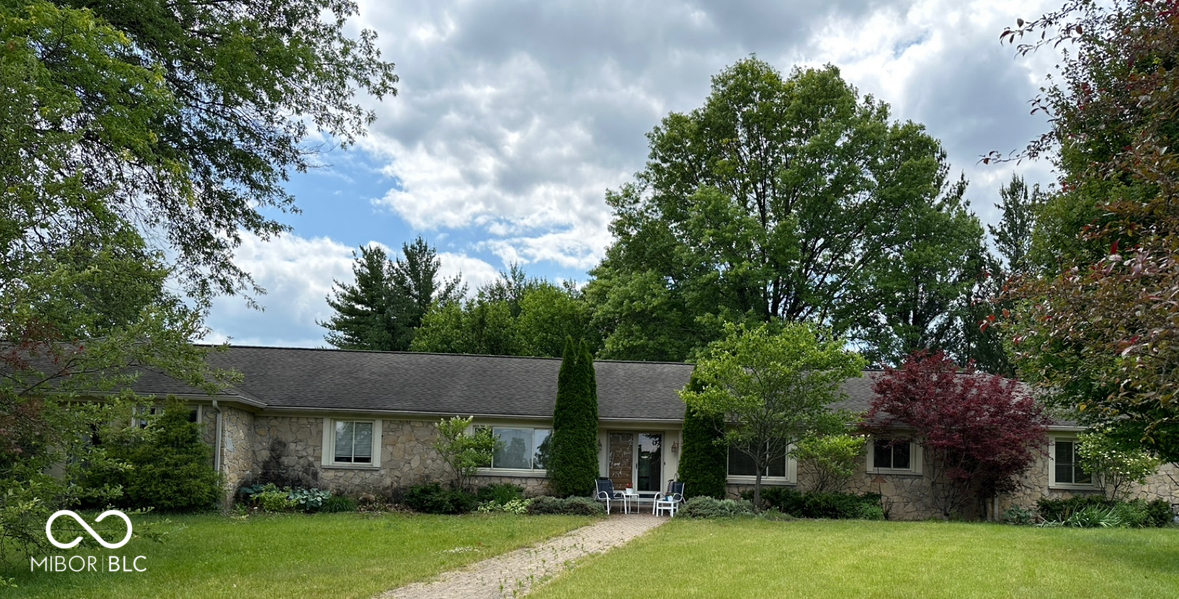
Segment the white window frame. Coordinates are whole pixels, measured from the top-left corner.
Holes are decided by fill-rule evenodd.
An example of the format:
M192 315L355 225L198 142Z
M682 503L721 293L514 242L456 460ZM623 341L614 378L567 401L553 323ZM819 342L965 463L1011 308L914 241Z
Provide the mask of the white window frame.
M531 469L499 468L492 466L477 468L476 475L497 476L529 477L536 478L547 478L548 474L547 469ZM473 434L474 430L482 428L490 429L494 436L494 429L531 430L533 435L533 441L535 444L535 431L540 430L549 430L550 439L553 432L551 425L543 426L504 423L494 424L481 424L473 424L468 432ZM532 451L534 456L537 448L533 447Z
M866 472L872 474L922 475L923 453L922 445L914 440L909 440L910 460L910 468L875 468L875 441L889 441L895 437L866 437Z
M785 458L786 462L785 476L771 476L765 475L761 477L762 484L779 485L797 485L797 461L791 456L790 452L794 449L794 445L789 445L786 450ZM728 463L729 465L728 453L726 453L726 482L730 484L756 484L756 475L736 475L728 473ZM731 447L726 451L732 451Z
M1080 483L1058 482L1056 479L1056 444L1058 440L1071 443L1075 445L1079 442L1077 436L1072 434L1049 435L1049 445L1048 474L1049 488L1054 489L1081 490L1095 490L1103 488L1096 474L1090 474L1091 480L1089 483Z
M367 469L379 469L381 464L381 457L382 421L378 419L352 418L324 418L321 465L325 467L336 468ZM369 464L349 462L335 462L335 426L337 422L372 423L372 449L371 454L372 460Z

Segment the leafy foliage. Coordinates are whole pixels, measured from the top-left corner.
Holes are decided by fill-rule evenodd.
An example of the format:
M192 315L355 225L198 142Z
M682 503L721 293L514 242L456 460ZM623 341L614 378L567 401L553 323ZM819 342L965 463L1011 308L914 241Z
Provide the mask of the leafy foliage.
M586 515L593 516L606 515L605 506L588 497L570 497L562 498L543 496L532 499L527 508L527 513L533 515L551 514L556 515Z
M352 142L374 117L353 98L357 87L379 97L395 94L393 65L381 60L371 30L350 39L344 32L357 7L352 2L331 0L191 2L134 1L57 3L33 0L0 4L0 115L0 297L0 489L1 535L27 548L42 534L29 523L61 507L119 497L117 487L81 488L82 467L111 467L103 449L88 444L93 430L125 414L136 369L147 366L203 390L213 391L233 377L207 368L204 349L190 344L205 333L201 318L214 295L261 291L231 259L244 235L267 239L287 228L267 215L268 209L293 210L292 199L281 187L290 171L308 168L315 151L304 143L314 127L344 145ZM126 403L95 406L72 403L80 394L124 396ZM54 465L66 465L57 477L46 474Z
M1172 524L1173 513L1169 504L1162 500L1147 501L1140 499L1129 501L1120 501L1097 495L1079 495L1064 499L1042 498L1037 502L1037 508L1040 518L1048 525L1086 528L1103 527L1162 527Z
M408 507L418 512L430 514L458 514L470 512L476 508L478 501L474 494L461 490L444 488L438 483L411 486L405 493L402 501Z
M222 499L221 477L212 467L212 449L200 439L200 425L189 421L190 410L181 403L173 401L166 406L162 413L146 419L147 425L142 429L136 426L122 426L105 430L100 436L107 453L117 463L115 467L93 468L87 482L90 486L120 486L123 494L113 502L120 507L147 508L163 511L185 511L211 508Z
M728 452L724 436L724 420L721 414L705 414L686 405L682 432L683 440L679 466L679 480L685 483L685 497L709 496L718 499L724 499L727 493L726 486ZM694 375L688 383L689 389L698 392L703 389Z
M480 467L490 467L494 455L501 443L489 428L478 428L471 434L467 434L473 420L473 416L466 418L456 416L449 419L443 419L437 424L438 434L433 446L456 476L452 486L457 490L467 490L471 478Z
M1082 466L1086 471L1103 480L1108 497L1115 500L1120 499L1132 483L1142 483L1161 466L1161 461L1141 449L1123 449L1115 440L1098 432L1088 432L1079 434L1077 452Z
M409 349L427 311L433 306L457 303L466 292L459 276L449 279L439 279L440 262L434 249L419 236L413 242L402 244L402 256L390 261L380 247L361 247L353 266L354 284L335 281L332 294L327 297L327 304L337 312L328 321L318 323L329 330L324 339L337 348L400 351Z
M865 450L865 442L862 436L843 433L801 439L791 453L798 463L799 476L808 482L808 491L820 493L840 492L851 478Z
M865 427L886 436L893 435L897 429L911 431L923 447L929 466L927 473L931 481L935 505L946 518L960 511L967 500L974 498L988 499L1013 488L1016 477L1030 467L1046 441L1046 428L1050 420L1033 398L1020 391L1019 382L978 372L969 367L961 371L945 354L913 354L900 368L887 368L872 386L876 396L865 418Z
M881 495L874 493L857 494L818 491L802 492L788 488L774 487L766 490L762 498L764 507L798 518L858 519L883 520L885 516L881 504ZM744 491L742 497L749 500L752 495L750 491Z
M1036 243L1054 258L1047 273L1015 290L1020 309L1013 313L1012 334L1021 375L1046 389L1051 402L1086 424L1099 427L1125 446L1140 446L1168 461L1179 460L1179 415L1172 375L1179 360L1175 300L1179 292L1179 211L1174 197L1179 186L1175 117L1179 101L1179 72L1174 68L1179 52L1179 14L1168 2L1125 2L1099 3L1071 0L1058 10L1004 32L1003 37L1012 42L1039 31L1039 41L1019 44L1018 51L1026 54L1045 44L1073 46L1061 63L1061 79L1034 102L1052 117L1052 129L1029 146L1026 155L1056 151L1061 192L1044 205Z
M597 333L591 326L591 309L584 299L580 290L570 284L561 286L526 276L519 267L513 266L510 271L501 273L498 279L478 289L475 299L464 304L450 303L436 306L426 314L411 349L426 352L561 357L566 337L585 339L593 351L599 346Z
M752 516L754 512L753 504L749 500L718 499L708 496L697 496L685 502L677 511L677 516L695 519L704 519L727 518L745 516Z
M891 122L887 105L858 94L833 66L793 70L787 78L763 61L749 57L713 77L711 93L702 106L686 114L671 113L648 135L650 151L647 166L632 182L606 194L614 215L610 228L616 239L585 290L595 309L594 321L605 333L603 356L612 358L680 361L724 334L722 323L815 322L832 326L836 333L874 329L875 323L923 329L903 332L904 339L921 338L945 320L942 282L955 289L961 284L958 235L977 241L982 233L977 221L963 211L958 188L946 185L947 170L941 145L917 124ZM899 263L912 270L937 271L927 287L913 290L910 314L882 314L886 296L867 283L872 280L900 285ZM922 244L923 236L955 237L955 244Z
M788 446L808 437L844 430L850 415L830 411L830 404L841 398L839 386L844 380L859 375L864 362L858 355L846 351L843 340L826 337L810 325L790 324L778 327L763 324L753 329L728 323L725 327L726 337L710 344L695 368L694 375L699 382L699 391L689 387L679 393L689 409L719 417L730 426L724 432L725 441L736 450L748 455L755 464L754 503L760 503L761 478L771 460L785 456Z
M557 398L555 402L549 460L547 466L551 487L557 496L592 496L598 474L597 438L598 418L597 384L592 358L584 341L575 344L572 339L567 339L564 356L558 378Z

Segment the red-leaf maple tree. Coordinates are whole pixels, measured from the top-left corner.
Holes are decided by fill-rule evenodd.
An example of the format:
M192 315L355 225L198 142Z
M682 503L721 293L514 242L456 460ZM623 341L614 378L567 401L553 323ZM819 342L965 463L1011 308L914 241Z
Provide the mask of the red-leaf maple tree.
M962 370L944 353L919 352L909 356L900 368L888 368L874 383L875 396L863 426L872 433L894 437L900 432L912 435L923 447L936 508L947 518L961 511L971 499L986 500L1014 488L1017 476L1028 469L1045 447L1048 418L1041 407L1016 381L976 371L972 365Z

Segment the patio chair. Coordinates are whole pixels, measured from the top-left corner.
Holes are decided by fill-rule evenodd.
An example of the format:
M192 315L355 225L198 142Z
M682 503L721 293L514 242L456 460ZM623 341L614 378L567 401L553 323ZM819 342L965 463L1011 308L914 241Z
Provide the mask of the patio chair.
M604 501L608 515L611 509L611 501L616 500L620 500L625 501L621 493L614 490L612 480L607 478L599 478L596 482L596 493L595 497L596 501Z
M684 482L672 480L668 482L667 494L659 493L655 495L653 507L653 515L660 515L660 512L666 511L669 517L674 517L679 505L683 502Z

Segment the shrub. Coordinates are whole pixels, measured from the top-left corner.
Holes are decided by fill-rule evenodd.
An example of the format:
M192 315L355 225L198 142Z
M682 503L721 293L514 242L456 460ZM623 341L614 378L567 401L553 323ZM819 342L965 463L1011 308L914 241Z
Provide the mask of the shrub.
M1172 522L1173 516L1170 506L1165 500L1155 500L1150 502L1140 499L1122 502L1112 500L1096 495L1085 495L1062 499L1041 499L1037 504L1041 516L1048 525L1059 525L1077 527L1159 527L1166 526Z
M560 498L544 496L532 499L527 508L527 513L531 515L557 514L562 515L605 515L605 508L603 504L586 497L578 497Z
M773 487L762 492L763 508L776 509L797 518L860 519L885 519L880 495L875 493L866 493L862 495L839 493L800 492L789 488ZM742 498L749 499L752 495L752 491L743 491Z
M493 500L480 503L477 509L478 513L490 513L499 512L515 514L524 514L528 513L528 508L532 501L528 499L512 499L505 502L498 502Z
M185 511L212 508L221 497L221 477L211 466L211 448L201 441L198 423L189 422L190 410L178 402L167 404L162 414L152 417L145 428L127 427L105 431L104 446L109 456L129 467L96 469L86 483L91 487L122 486L123 494L113 503L120 508L152 508L163 511Z
M1035 523L1038 514L1033 510L1020 506L1013 506L1004 512L1003 521L1010 524L1027 526Z
M721 499L726 497L727 453L727 445L724 441L724 416L706 414L685 405L683 429L683 443L679 468L680 479L685 483L685 495L687 499L698 496L708 496ZM694 374L689 381L689 389L699 392L703 389Z
M1105 481L1105 485L1109 499L1119 499L1133 483L1144 483L1147 477L1157 471L1162 462L1141 448L1127 449L1120 447L1113 439L1098 432L1089 432L1079 435L1077 452L1084 470Z
M500 504L506 504L512 501L522 500L524 497L524 490L520 486L508 483L494 483L478 489L477 498L480 503L494 502Z
M836 492L842 489L853 474L866 446L863 437L843 433L806 438L800 441L791 453L798 462L799 471L810 484L809 491L818 492Z
M494 454L501 443L489 428L477 428L473 434L466 434L473 420L473 416L464 419L454 415L451 419L442 419L437 425L438 435L433 446L439 453L455 475L454 487L461 490L466 490L470 480L476 473L478 468L491 465Z
M313 512L321 510L324 503L332 495L330 491L315 489L295 489L288 492L289 498L295 502L295 507L306 512Z
M326 513L331 513L352 512L357 510L358 505L356 501L348 497L341 495L331 495L324 500L320 511Z
M477 499L473 494L460 490L445 489L438 483L411 486L406 492L403 499L406 506L418 512L430 514L458 514L472 511L477 506Z
M1040 515L1045 521L1056 522L1065 522L1071 519L1074 514L1089 507L1098 507L1108 510L1117 503L1100 495L1079 495L1064 499L1041 498L1037 503L1037 509Z
M1157 499L1146 503L1146 509L1147 519L1145 525L1152 527L1164 527L1172 524L1174 520L1175 516L1170 504L1165 500Z
M702 496L692 498L684 503L677 512L677 516L681 516L696 519L708 519L746 516L750 516L754 514L753 504L749 501L744 499L738 500L726 499L720 500L710 497Z
M291 498L289 489L279 489L275 484L271 483L266 485L244 489L252 504L266 512L271 513L285 512L294 509L297 504L295 500Z

